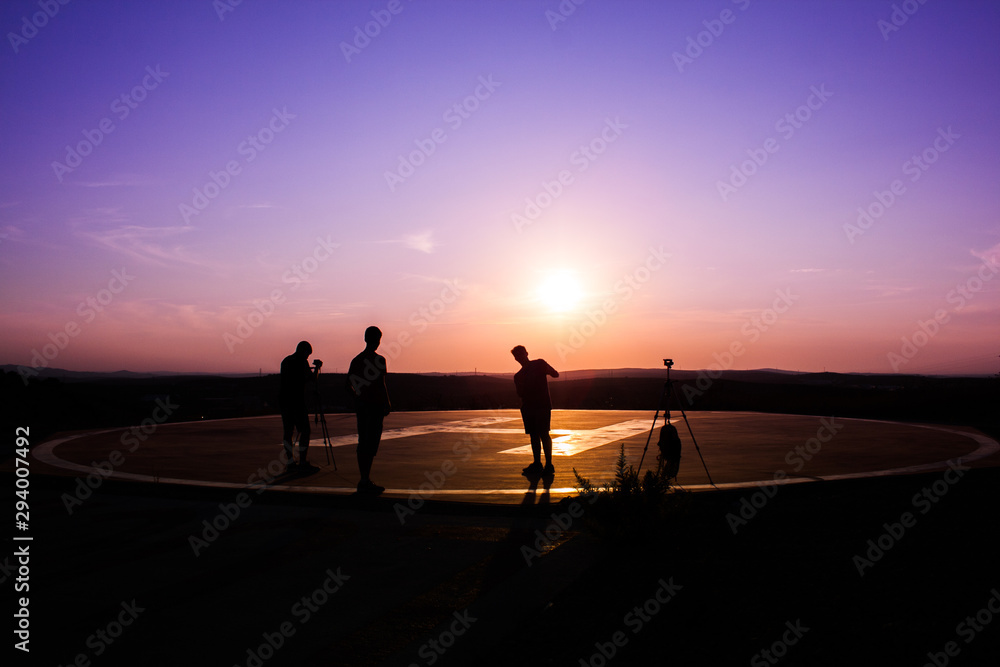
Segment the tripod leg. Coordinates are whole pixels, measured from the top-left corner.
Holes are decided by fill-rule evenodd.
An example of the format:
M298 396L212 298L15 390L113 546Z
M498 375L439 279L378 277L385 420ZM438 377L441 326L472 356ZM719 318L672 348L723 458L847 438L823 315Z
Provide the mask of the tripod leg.
M337 466L330 436L324 413L322 422L325 447L327 452L328 458L333 464L335 471L337 470Z
M316 408L315 419L315 423L321 426L321 431L328 464L332 461L336 471L337 469L336 462L332 452L332 445L330 441L329 433L322 401L320 394L319 379L321 367L317 366L316 370L315 393Z
M680 410L696 450L702 463L709 481L714 488L716 486L712 480L711 476L696 440L686 414L679 398L677 398L673 391L673 387L671 385L670 390L671 395L676 398L678 407Z
M664 405L664 401L669 383L664 385L654 417L640 461L636 469L637 478L645 457L652 434L655 428L655 425L660 412Z
M328 464L333 463L335 471L337 469L336 462L332 450L332 445L329 433L328 425L326 420L325 413L318 411L315 418L317 424L320 426L322 439L324 444L324 449Z
M325 429L325 422L324 425L324 443L327 461L329 465L331 461L331 451L330 444L326 436Z

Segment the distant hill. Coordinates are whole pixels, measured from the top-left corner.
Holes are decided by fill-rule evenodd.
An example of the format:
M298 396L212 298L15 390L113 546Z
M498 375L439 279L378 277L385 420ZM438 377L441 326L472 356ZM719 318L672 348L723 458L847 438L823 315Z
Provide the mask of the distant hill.
M255 377L259 373L220 373L163 371L155 372L136 372L125 370L111 372L75 371L56 368L31 369L39 379L54 378L68 381L79 380L172 377ZM565 371L560 374L560 380L581 380L602 377L666 377L666 368L645 369L639 368L624 368L622 369L594 369ZM493 377L510 379L515 374L511 371L501 373L479 372L430 372L413 374L429 377ZM15 364L0 365L0 371L17 373L21 367ZM686 377L690 374L696 375L699 371L680 371L675 369L672 373L672 377Z
M749 411L956 423L984 427L1000 420L1000 378L820 373L793 373L771 370L712 371L672 370L677 398L687 410ZM15 366L0 367L4 408L2 421L32 426L32 434L43 437L51 432L138 424L149 418L160 401L172 404L170 422L277 414L280 377L276 374L218 375L207 374L45 371L25 383ZM517 408L521 404L509 375L389 373L387 381L393 406L397 411ZM663 391L666 369L619 369L568 372L548 385L555 409L620 409L656 411ZM320 394L327 414L351 411L344 373L324 373L320 379Z
M761 369L715 371L700 369L680 369L675 366L671 371L670 378L680 381L694 380L700 377L721 378L751 382L792 384L822 384L843 382L843 378L855 378L854 382L865 384L892 384L892 380L912 377L996 377L988 375L975 376L878 374L861 373L804 372L769 368ZM111 379L144 379L178 377L203 377L242 378L257 377L262 374L253 372L244 373L180 372L173 371L139 372L124 370L111 372L89 371L74 371L56 368L31 369L38 379L52 378L67 381L77 381ZM563 371L555 382L589 380L604 378L618 380L631 378L640 379L656 378L666 380L667 368L648 368L589 369ZM406 374L428 377L487 377L512 379L514 371L501 373L483 372L435 372ZM21 366L10 364L0 365L0 371L17 374Z
M248 377L257 376L257 373L222 374L218 373L184 372L163 371L155 372L137 372L122 370L112 372L102 371L77 371L55 368L31 368L32 376L42 379L52 378L66 381L83 380L116 379L137 379L163 377L205 376L220 377ZM0 371L20 374L22 367L18 365L5 364L0 366Z

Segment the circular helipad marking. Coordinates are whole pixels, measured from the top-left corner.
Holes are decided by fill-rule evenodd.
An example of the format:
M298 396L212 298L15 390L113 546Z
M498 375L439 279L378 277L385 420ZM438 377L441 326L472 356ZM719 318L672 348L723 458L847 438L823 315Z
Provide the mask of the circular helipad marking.
M847 420L899 425L929 429L967 437L976 442L977 448L968 454L944 461L863 472L832 475L800 476L733 483L678 485L682 489L695 490L755 488L765 485L778 485L865 478L936 471L946 469L953 464L963 465L982 459L1000 452L1000 443L986 435L937 426L867 419L843 418ZM122 430L119 427L68 436L38 444L32 451L33 456L42 463L83 474L98 474L102 479L110 477L119 480L241 490L261 488L262 483L248 484L164 477L116 471L106 474L97 468L65 460L55 454L56 447L81 437L89 437ZM523 495L531 491L522 488L492 489L438 489L424 492L411 489L386 489L385 494L407 496L416 494L422 497L453 496ZM275 484L266 486L270 489L299 492L329 494L348 494L356 492L354 487L339 487ZM545 493L570 494L579 491L575 486L544 489ZM447 429L436 429L441 433Z

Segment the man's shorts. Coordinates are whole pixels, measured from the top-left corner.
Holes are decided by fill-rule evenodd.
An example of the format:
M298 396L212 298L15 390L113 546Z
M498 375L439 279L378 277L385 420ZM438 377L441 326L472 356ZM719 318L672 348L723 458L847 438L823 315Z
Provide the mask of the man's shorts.
M293 434L293 430L297 429L300 435L300 441L304 442L308 442L311 432L309 415L304 404L300 405L283 406L281 410L281 414L283 429L283 438L291 440Z
M521 414L526 434L543 436L548 434L550 430L551 416L551 408L529 408L521 407Z

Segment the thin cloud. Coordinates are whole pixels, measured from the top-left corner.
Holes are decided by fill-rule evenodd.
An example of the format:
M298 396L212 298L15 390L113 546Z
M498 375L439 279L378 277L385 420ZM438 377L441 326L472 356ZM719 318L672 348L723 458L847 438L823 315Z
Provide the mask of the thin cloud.
M127 225L113 229L79 233L80 236L91 240L109 249L126 254L140 260L166 266L171 264L182 263L202 266L203 261L189 254L183 246L179 245L168 247L151 241L151 239L165 239L192 231L194 226L158 227L145 227L134 225Z
M82 181L74 182L73 185L91 188L110 187L129 187L149 185L156 183L156 179L135 174L126 174L115 174L104 180L92 181Z
M397 239L391 239L380 241L378 243L384 243L401 244L408 248L428 254L431 254L437 246L433 238L433 230L427 230L421 232L405 235Z
M860 287L863 291L876 292L878 296L886 298L906 295L919 289L914 286L906 286L887 284L871 284Z
M0 228L0 240L15 240L13 241L24 239L26 235L22 229L14 225L7 225Z
M250 210L266 210L280 208L276 205L268 202L260 202L256 203L247 203L228 206L225 211L226 217L231 217L241 211Z
M204 262L199 258L193 256L180 244L169 246L157 241L169 239L192 231L196 228L191 225L163 227L150 227L132 224L129 216L119 206L85 210L83 215L70 219L69 224L75 231L75 235L113 251L121 253L142 261L165 266L179 263L187 265L203 266Z

